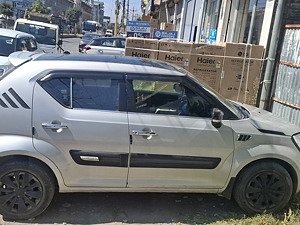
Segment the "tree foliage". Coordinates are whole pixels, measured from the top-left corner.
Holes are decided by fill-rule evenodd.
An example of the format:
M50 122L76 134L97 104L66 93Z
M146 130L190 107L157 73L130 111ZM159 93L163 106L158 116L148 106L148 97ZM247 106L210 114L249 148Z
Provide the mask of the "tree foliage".
M11 5L5 2L4 2L0 4L0 14L2 14L6 16L6 18L7 18L11 16L13 16L13 9Z
M30 10L32 12L47 14L51 13L50 12L50 10L44 6L44 2L41 0L35 0L33 4L31 5Z
M82 12L80 8L74 7L72 8L68 8L66 12L66 16L69 21L74 25L79 22L79 19L82 14Z

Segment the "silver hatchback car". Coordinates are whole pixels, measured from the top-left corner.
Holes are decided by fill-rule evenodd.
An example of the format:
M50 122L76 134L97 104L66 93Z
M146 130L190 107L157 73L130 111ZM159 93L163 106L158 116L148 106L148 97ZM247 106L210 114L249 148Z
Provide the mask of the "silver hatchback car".
M227 101L208 87L200 83L184 70L178 67L158 61L151 61L144 59L121 57L106 57L95 55L31 55L23 60L14 60L16 68L0 78L0 110L2 119L0 129L0 212L5 218L20 219L30 218L39 215L48 207L56 189L60 192L176 192L215 193L228 198L234 198L239 206L247 213L275 212L283 209L294 194L300 191L300 128L289 123L261 109ZM10 57L20 57L17 52Z

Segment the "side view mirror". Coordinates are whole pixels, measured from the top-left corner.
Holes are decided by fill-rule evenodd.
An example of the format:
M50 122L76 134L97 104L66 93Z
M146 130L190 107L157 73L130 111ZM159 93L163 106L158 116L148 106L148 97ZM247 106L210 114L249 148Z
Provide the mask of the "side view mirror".
M212 117L212 125L216 128L220 128L222 126L222 122L224 114L221 110L217 108L213 108Z
M63 41L61 40L60 41L59 39L58 44L60 47L63 43Z

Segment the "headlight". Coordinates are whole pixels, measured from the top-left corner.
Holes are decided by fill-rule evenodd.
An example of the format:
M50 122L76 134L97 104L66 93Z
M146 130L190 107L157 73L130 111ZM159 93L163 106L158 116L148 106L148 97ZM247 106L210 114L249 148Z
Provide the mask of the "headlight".
M297 133L292 136L292 140L296 146L299 150L300 152L300 132L298 133Z

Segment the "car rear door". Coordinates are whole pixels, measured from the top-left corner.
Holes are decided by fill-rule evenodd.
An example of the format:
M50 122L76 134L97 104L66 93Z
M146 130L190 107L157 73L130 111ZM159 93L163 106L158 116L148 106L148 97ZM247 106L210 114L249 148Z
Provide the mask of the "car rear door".
M183 78L175 77L157 76L152 74L148 76L128 75L127 82L128 103L129 111L128 117L129 121L129 130L132 139L130 147L130 166L128 180L128 187L137 188L144 188L148 187L157 188L220 188L224 186L228 178L232 162L233 148L233 133L229 121L223 121L223 125L218 129L213 126L211 122L211 110L217 105L210 98L192 85L185 82Z
M122 56L124 55L125 49L117 47L119 46L118 41L120 40L112 38L108 38L106 39L101 39L101 40L97 46L95 47L92 46L92 50L94 47L98 52L98 54L105 55Z
M110 74L86 72L66 71L68 72L55 72L48 74L37 83L34 88L33 103L33 113L34 145L37 150L53 161L61 172L66 186L87 187L125 187L127 182L129 144L127 111L126 113L125 86L122 74Z

